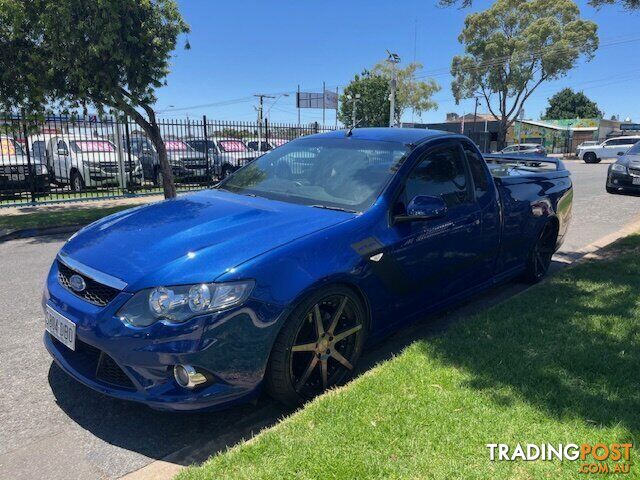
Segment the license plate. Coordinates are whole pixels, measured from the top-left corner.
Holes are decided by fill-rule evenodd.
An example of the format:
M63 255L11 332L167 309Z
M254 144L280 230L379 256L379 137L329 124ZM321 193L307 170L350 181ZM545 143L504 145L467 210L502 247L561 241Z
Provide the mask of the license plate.
M632 180L632 184L635 185L640 185L640 177L634 177Z
M72 350L75 350L76 325L71 321L48 306L47 305L45 312L45 329L54 337L66 346Z

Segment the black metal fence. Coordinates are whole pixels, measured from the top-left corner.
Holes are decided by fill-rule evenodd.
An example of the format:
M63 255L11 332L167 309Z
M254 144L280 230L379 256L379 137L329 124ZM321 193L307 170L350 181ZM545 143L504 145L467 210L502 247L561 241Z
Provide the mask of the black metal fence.
M162 177L156 148L140 126L131 120L113 117L54 115L39 121L26 120L18 116L0 116L0 207L68 201L76 201L113 198L146 194L158 194L162 192ZM209 187L230 173L268 151L298 137L335 129L317 124L303 125L262 122L243 122L213 121L203 117L197 120L164 119L158 122L178 191L196 190Z

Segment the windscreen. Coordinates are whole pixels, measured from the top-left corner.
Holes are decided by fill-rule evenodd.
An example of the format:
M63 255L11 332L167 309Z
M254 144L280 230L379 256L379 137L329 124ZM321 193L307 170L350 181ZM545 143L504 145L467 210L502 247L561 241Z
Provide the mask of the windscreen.
M372 205L409 149L401 143L361 140L344 137L336 139L318 138L298 139L267 153L235 173L220 184L218 188L236 193L260 196L292 203L342 209L350 211L362 211Z
M103 152L115 152L115 146L111 143L107 141L94 140L88 141L72 141L71 146L74 152L84 153Z
M223 152L244 152L248 151L247 147L242 141L238 140L220 140L219 143L220 147Z

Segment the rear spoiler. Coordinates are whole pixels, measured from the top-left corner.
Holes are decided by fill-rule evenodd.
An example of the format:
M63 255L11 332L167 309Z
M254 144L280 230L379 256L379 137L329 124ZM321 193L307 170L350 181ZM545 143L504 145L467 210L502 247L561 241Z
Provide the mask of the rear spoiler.
M487 163L511 164L513 165L532 168L539 168L543 164L550 164L555 166L555 170L565 170L565 166L561 160L555 158L543 156L527 155L492 154L484 154L483 156Z

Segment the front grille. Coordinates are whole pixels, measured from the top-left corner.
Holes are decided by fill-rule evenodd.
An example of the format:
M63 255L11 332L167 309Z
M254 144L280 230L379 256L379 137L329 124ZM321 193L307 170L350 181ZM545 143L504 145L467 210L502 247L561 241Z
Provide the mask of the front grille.
M52 342L69 363L81 374L90 378L93 377L97 380L108 385L128 389L134 390L135 386L128 376L108 354L76 338L75 351L69 349L52 336Z
M75 295L95 305L104 306L113 300L118 295L119 290L102 284L71 269L58 260L58 279L60 284L66 289ZM71 288L70 279L72 275L78 275L84 279L86 287L83 291L77 292Z
M110 356L103 352L101 352L96 371L96 378L108 384L120 387L131 389L135 388L131 380Z

